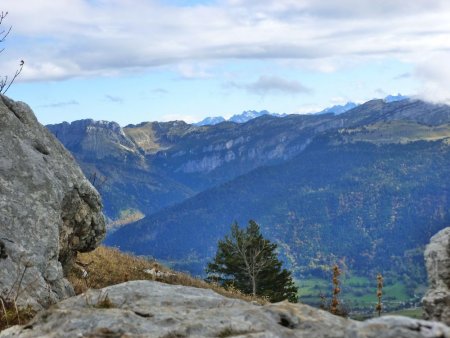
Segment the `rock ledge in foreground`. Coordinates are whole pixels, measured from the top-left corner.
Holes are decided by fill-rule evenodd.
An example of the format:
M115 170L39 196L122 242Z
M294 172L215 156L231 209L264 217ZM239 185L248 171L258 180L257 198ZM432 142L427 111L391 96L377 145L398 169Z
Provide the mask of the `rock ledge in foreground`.
M224 297L210 290L164 284L152 281L133 281L97 290L91 290L85 294L65 300L38 315L31 323L23 327L14 327L0 333L0 338L21 337L154 337L311 337L317 338L334 337L361 338L417 338L421 337L434 338L450 338L450 328L440 323L415 320L403 317L383 317L363 322L359 322L335 316L329 313L306 305L283 302L263 306ZM111 308L95 308L106 297L115 305Z

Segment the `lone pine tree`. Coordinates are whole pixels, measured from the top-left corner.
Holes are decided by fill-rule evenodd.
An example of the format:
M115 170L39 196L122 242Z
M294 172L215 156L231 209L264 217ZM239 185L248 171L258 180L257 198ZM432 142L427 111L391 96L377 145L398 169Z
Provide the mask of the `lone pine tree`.
M276 252L277 245L264 238L261 233L259 226L256 222L251 220L247 228L242 230L235 222L231 227L231 233L218 242L218 249L215 258L207 265L208 280L213 280L226 287L232 285L244 293L267 297L272 302L280 301L287 299L292 302L298 302L297 294L298 290L294 283L290 272L282 268L282 263L278 260Z

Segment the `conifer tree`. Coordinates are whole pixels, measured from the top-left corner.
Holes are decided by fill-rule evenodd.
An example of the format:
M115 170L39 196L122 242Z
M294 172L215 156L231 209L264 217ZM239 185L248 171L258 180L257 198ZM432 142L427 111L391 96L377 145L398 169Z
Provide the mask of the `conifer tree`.
M267 297L270 301L275 302L287 299L292 302L297 302L297 288L294 283L290 272L282 268L282 263L278 260L276 252L277 245L264 238L257 223L251 220L246 229L240 229L236 222L231 227L231 233L218 242L218 249L215 258L207 266L208 280L213 280L224 286L233 286L245 293Z

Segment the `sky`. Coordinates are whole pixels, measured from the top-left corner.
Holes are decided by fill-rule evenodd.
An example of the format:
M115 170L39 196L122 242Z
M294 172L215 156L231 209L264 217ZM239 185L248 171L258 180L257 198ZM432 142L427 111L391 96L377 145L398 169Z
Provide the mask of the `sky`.
M350 101L361 102L397 93L414 96L435 103L450 104L450 0L142 0L1 0L0 11L8 12L0 27L4 30L12 26L11 32L0 45L0 75L11 77L23 59L25 64L22 72L7 93L8 97L29 103L41 123L46 124L89 118L119 122L122 126L147 121L183 120L195 123L208 116L230 116L246 110L268 110L274 113L312 113L330 106Z

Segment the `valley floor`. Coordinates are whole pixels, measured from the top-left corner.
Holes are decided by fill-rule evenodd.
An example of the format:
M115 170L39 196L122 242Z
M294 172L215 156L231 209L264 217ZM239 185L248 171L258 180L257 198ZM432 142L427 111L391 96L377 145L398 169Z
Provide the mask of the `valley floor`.
M341 279L341 289L340 298L345 308L349 311L352 318L369 318L375 316L375 307L377 303L376 288L376 280L370 280L369 278L360 276L353 276ZM402 315L418 318L417 315L421 310L421 300L426 288L426 285L417 285L413 287L408 287L399 279L387 279L383 289L383 295L382 299L383 309L383 313L396 314L402 312ZM331 277L329 280L322 278L306 278L297 281L299 288L299 298L300 302L320 308L324 301L321 296L325 296L325 304L330 301L332 292Z

